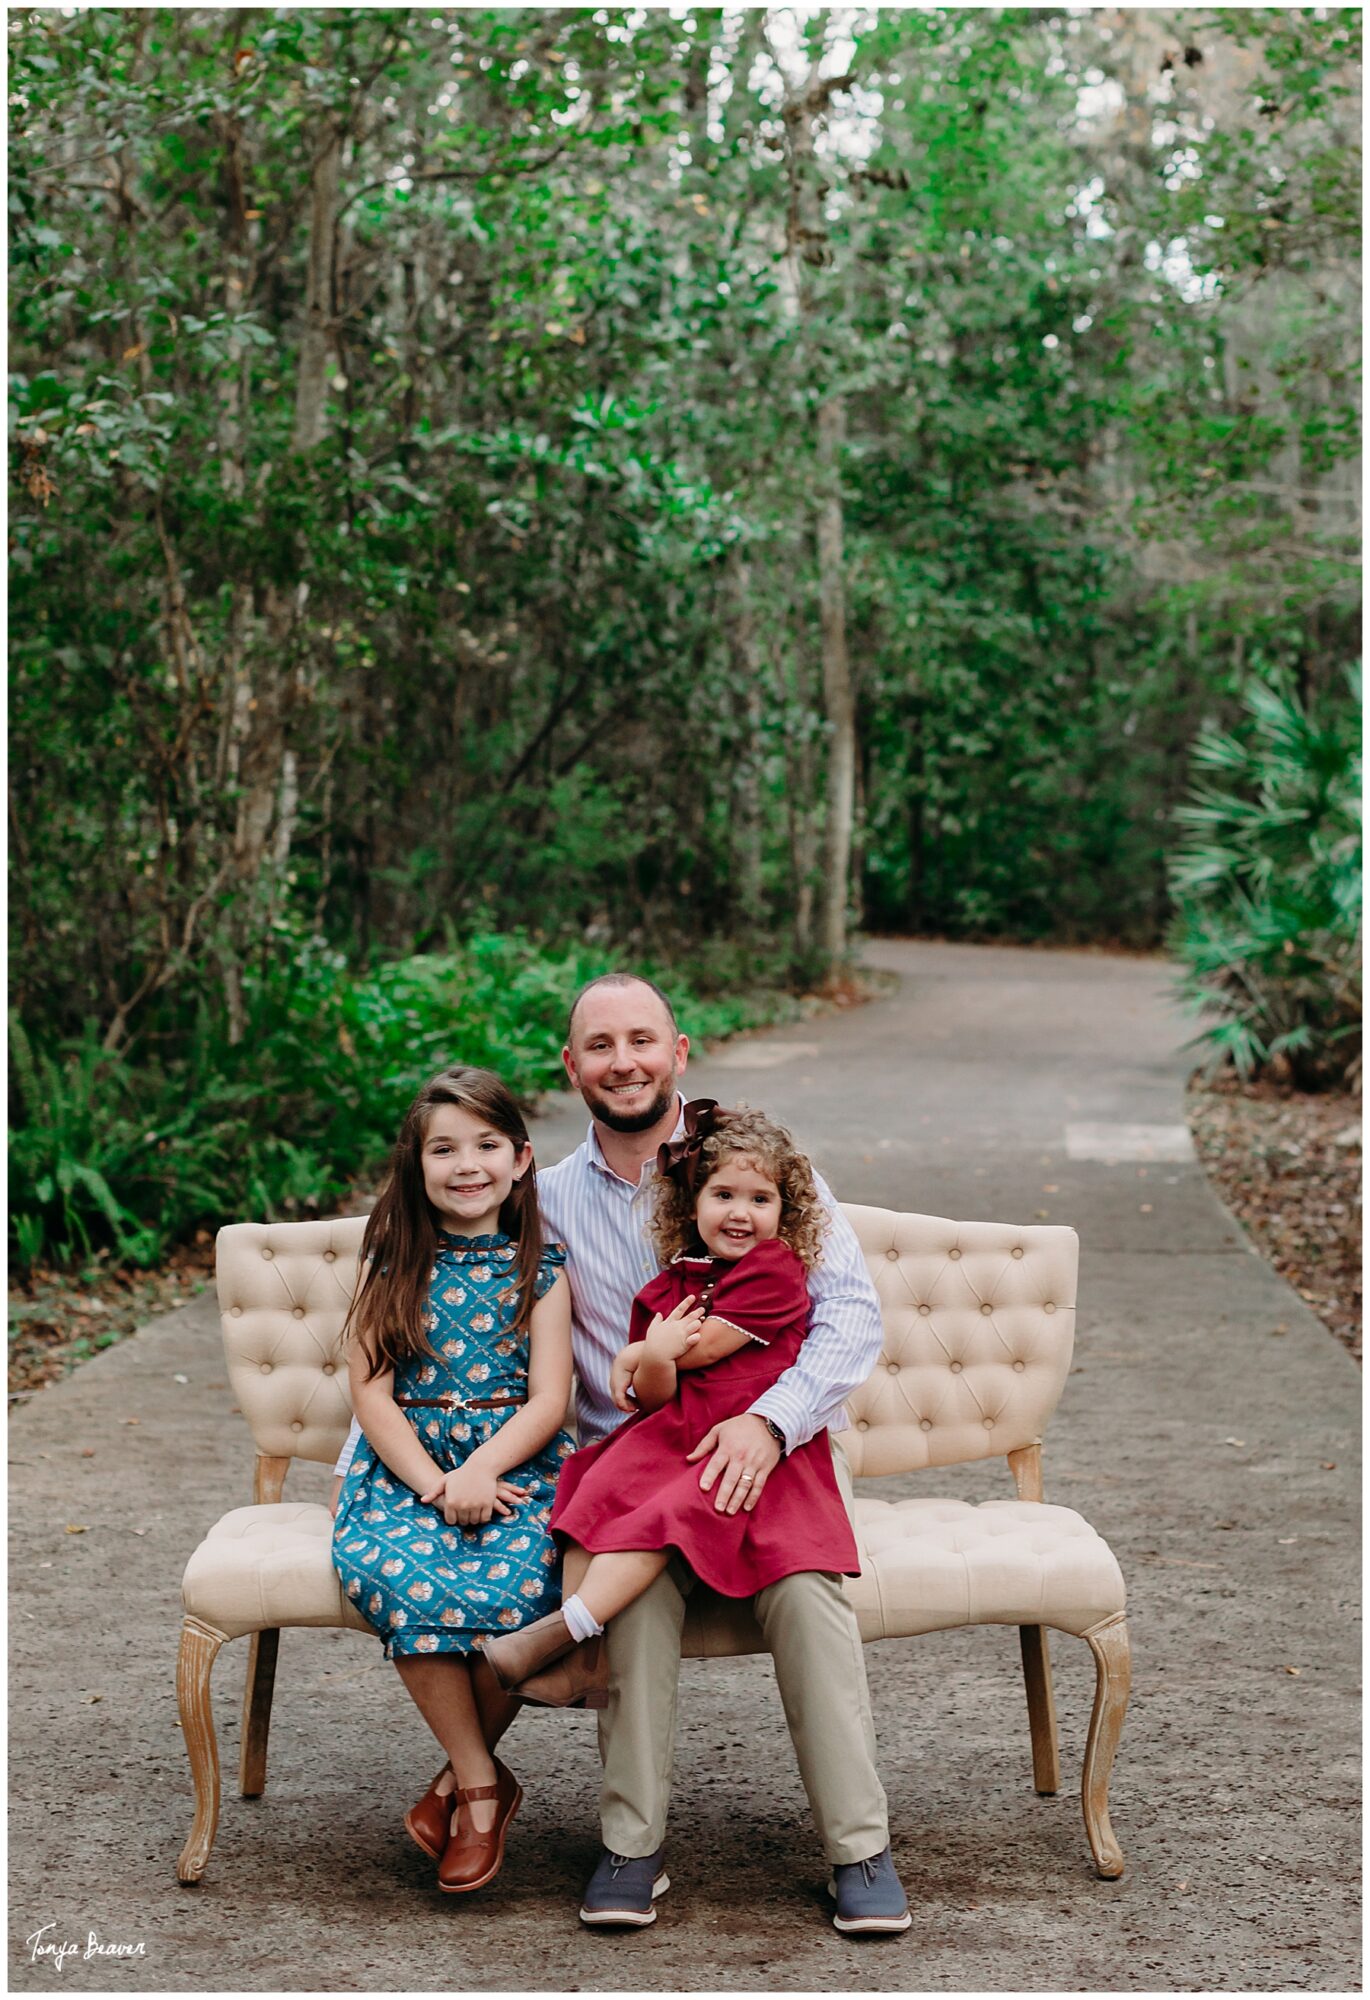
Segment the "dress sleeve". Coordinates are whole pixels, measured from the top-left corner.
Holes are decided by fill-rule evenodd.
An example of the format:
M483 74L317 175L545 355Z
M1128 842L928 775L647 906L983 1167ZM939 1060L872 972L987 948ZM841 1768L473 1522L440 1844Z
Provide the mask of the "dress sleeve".
M557 1242L549 1242L544 1244L534 1285L534 1298L540 1300L549 1292L558 1274L565 1266L567 1259L566 1246Z
M669 1312L675 1302L673 1295L676 1289L670 1270L659 1273L640 1290L633 1300L627 1336L627 1344L643 1339L654 1315Z
M761 1345L770 1345L773 1339L793 1326L797 1318L807 1318L808 1296L805 1268L793 1249L775 1239L749 1251L716 1282L709 1315L721 1319Z

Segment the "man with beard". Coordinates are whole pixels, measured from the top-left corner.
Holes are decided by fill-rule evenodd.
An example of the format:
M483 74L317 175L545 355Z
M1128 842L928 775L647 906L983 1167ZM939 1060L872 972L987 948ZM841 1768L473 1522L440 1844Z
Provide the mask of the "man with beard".
M592 1116L587 1137L571 1155L536 1177L547 1235L567 1245L580 1443L601 1439L624 1420L609 1394L610 1367L625 1341L632 1299L659 1268L647 1232L657 1150L684 1130L680 1091L689 1048L666 994L647 979L615 972L591 981L573 1002L562 1061ZM771 1654L802 1778L832 1869L836 1927L850 1933L902 1931L912 1921L889 1852L886 1801L874 1765L874 1736L860 1636L839 1576L805 1571L784 1578L757 1596L753 1607ZM642 1927L655 1921L654 1897L669 1885L662 1865L675 1736L681 1637L687 1592L699 1587L678 1557L647 1591L609 1624L605 1634L610 1687L599 1725L603 1854L585 1893L580 1915L588 1925ZM854 1235L820 1179L819 1191L832 1217L821 1263L810 1279L811 1319L799 1360L747 1410L713 1427L691 1453L720 1512L763 1505L766 1479L785 1451L844 1424L843 1398L867 1377L879 1356L882 1333L879 1306ZM833 1446L839 1484L851 1511L850 1476L840 1447ZM358 1432L355 1423L337 1470L345 1471Z

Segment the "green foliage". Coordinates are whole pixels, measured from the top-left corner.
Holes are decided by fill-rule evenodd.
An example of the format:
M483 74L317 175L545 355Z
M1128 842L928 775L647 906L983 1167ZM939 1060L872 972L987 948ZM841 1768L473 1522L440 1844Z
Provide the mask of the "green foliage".
M1360 1066L1361 769L1354 715L1361 685L1358 671L1351 679L1352 712L1313 714L1287 685L1251 688L1245 699L1245 726L1238 732L1205 731L1195 744L1192 801L1175 812L1184 834L1170 870L1177 911L1170 947L1184 965L1183 997L1209 1024L1198 1038L1214 1068L1230 1060L1244 1077L1273 1064L1309 1089L1339 1083Z
M19 1266L69 1261L107 1244L124 1263L146 1267L201 1223L216 1227L227 1216L290 1217L329 1211L348 1190L381 1170L404 1111L426 1077L454 1061L495 1068L525 1103L564 1083L560 1054L570 1002L581 984L619 962L617 954L586 946L542 947L527 936L486 934L449 953L418 955L354 975L340 954L312 945L253 985L248 996L248 1033L232 1047L202 1027L180 1059L133 1061L101 1051L92 1032L57 1051L36 1050L18 1018L11 1017L11 1057L18 1117L10 1136L10 1247ZM793 1013L796 1004L774 981L780 968L732 951L703 955L692 969L635 966L662 981L677 1002L682 1030L699 1042Z

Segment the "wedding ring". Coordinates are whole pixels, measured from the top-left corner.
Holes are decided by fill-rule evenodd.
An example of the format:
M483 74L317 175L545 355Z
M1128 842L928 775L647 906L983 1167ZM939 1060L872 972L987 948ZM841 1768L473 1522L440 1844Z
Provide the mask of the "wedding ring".
M745 1471L741 1473L740 1477L743 1482L751 1482L754 1478L754 1474L750 1471Z

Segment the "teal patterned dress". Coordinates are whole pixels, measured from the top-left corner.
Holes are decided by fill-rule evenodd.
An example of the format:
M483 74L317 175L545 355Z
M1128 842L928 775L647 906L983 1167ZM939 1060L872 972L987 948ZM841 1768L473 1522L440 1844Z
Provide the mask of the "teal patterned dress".
M381 1462L363 1435L344 1481L334 1528L333 1561L347 1595L384 1639L386 1655L471 1652L485 1635L516 1629L556 1609L560 1600L559 1556L547 1528L560 1467L576 1447L564 1430L535 1456L502 1476L530 1491L509 1520L496 1517L479 1527L451 1527ZM527 1396L528 1338L513 1332L517 1301L512 1281L517 1246L503 1233L466 1238L440 1233L424 1327L434 1355L413 1357L395 1371L396 1396L488 1398L511 1394L521 1406ZM518 1411L512 1406L493 1410L415 1409L405 1412L422 1444L443 1471L454 1470ZM567 1256L563 1246L545 1245L534 1288L539 1299L550 1289Z

